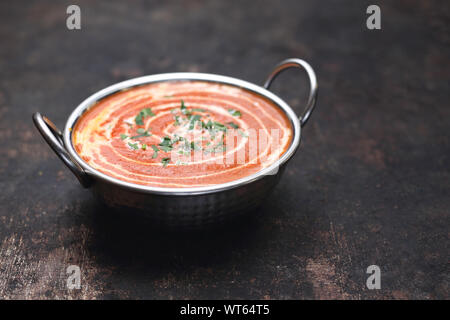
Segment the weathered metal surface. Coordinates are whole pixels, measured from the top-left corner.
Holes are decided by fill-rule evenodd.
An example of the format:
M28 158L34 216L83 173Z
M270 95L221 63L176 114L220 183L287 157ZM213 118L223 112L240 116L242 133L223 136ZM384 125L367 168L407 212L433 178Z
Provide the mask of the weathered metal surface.
M449 7L445 1L378 1L382 11L382 31L368 31L365 26L367 4L360 1L259 1L244 5L228 1L187 1L167 4L139 1L78 2L82 11L82 31L66 30L66 3L50 1L4 2L0 3L0 253L0 298L26 298L151 298L236 298L291 299L331 298L360 299L449 298L448 262L450 153L449 62ZM139 75L177 71L194 71L224 74L262 84L271 66L286 57L299 57L309 61L318 73L320 95L317 110L303 133L303 146L289 164L280 183L261 209L252 218L218 230L189 233L176 233L157 230L137 218L117 216L95 202L45 144L33 126L30 114L41 110L61 127L73 108L88 95L112 83ZM307 95L308 87L298 88L299 75L289 71L274 86L275 91L293 105ZM69 290L65 287L67 266L72 263L81 267L81 290ZM367 290L365 269L372 264L380 265L381 273L381 290Z

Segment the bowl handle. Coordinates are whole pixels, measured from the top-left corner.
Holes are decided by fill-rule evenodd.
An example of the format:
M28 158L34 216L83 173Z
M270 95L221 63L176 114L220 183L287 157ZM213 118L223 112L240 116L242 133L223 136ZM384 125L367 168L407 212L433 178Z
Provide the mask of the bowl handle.
M310 85L310 91L308 99L305 110L299 119L302 127L306 124L315 106L317 98L317 93L318 89L316 76L314 71L308 63L303 60L296 58L291 58L283 61L278 64L269 76L265 82L263 86L265 89L269 89L273 81L282 71L286 69L295 67L296 68L304 69L309 77Z
M46 141L57 155L63 162L74 174L78 179L82 186L86 188L92 184L92 180L82 168L74 161L72 159L70 155L67 151L64 146L62 133L49 119L37 112L33 114L33 121L38 130Z

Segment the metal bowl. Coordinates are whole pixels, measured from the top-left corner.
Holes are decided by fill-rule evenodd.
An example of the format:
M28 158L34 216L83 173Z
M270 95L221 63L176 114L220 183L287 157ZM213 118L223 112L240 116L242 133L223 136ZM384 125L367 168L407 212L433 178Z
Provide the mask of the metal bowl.
M169 73L139 77L112 85L92 95L81 103L70 115L62 132L48 119L39 113L33 114L33 122L46 141L64 163L75 175L83 187L91 188L94 194L107 206L124 211L131 211L145 216L163 225L179 227L194 227L217 223L251 210L259 206L279 180L289 159L294 155L300 145L301 129L308 120L314 108L317 95L317 83L315 73L308 63L300 59L287 59L278 64L269 76L262 87L239 79L219 75L200 73ZM73 148L71 136L73 127L82 114L91 106L107 96L122 90L145 84L178 80L209 81L243 88L271 100L275 104L287 115L291 122L293 130L293 139L287 151L272 165L252 175L226 183L203 187L181 188L163 188L134 184L111 177L93 168L80 157ZM268 90L272 82L281 71L294 67L304 69L309 77L310 91L305 110L299 119L293 111L283 100Z

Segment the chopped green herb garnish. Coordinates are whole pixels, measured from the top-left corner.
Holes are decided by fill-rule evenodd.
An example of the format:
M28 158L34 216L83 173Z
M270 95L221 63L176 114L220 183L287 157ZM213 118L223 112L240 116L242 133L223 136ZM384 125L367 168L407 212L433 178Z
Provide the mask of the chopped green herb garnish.
M172 150L173 149L172 144L173 144L171 139L169 137L165 136L159 145L161 150L168 152Z
M167 145L165 146L171 145L171 141L170 137L167 136L163 137L163 138L160 144L159 144L160 146Z
M213 125L212 121L210 120L208 120L208 121L204 126L205 129L210 130L212 129Z
M125 134L120 134L121 141L122 140L124 140L129 137Z
M190 115L192 113L189 110L188 111L185 105L184 100L181 100L181 106L180 108L182 113L186 115Z
M141 148L143 149L141 150L146 150L147 149L147 145L146 144L142 144Z
M175 116L175 119L174 126L178 126L182 123L179 121L180 117L181 116Z
M153 145L151 145L151 146L154 151L152 158L154 159L157 158L159 149L158 148L157 146Z
M227 131L227 130L226 126L218 122L214 122L213 124L213 128L216 130L221 131Z
M129 142L128 145L135 150L139 149L138 145L136 144L138 143L133 143Z
M164 151L165 152L169 152L174 148L171 146L160 146L160 149Z
M136 116L135 121L137 125L143 125L143 117L141 113L140 113Z
M190 148L193 150L200 150L200 149L194 141L192 141L190 145Z
M163 168L164 166L165 168L170 161L170 158L166 157L167 158L163 158L161 161L161 163L163 164Z
M236 129L240 128L239 127L238 125L232 122L228 122L227 124L233 128Z
M192 108L191 111L196 112L206 112L206 110L201 108Z
M133 136L132 135L131 139L136 139L142 137L147 137L153 135L151 134L146 130L142 128L138 128L140 129L137 129L137 133L141 133L139 135Z
M241 117L241 112L237 110L232 109L228 109L228 111L232 116L237 117Z
M193 130L195 126L195 123L200 120L201 116L199 115L195 115L190 118L189 130Z
M150 116L155 116L155 115L150 108L145 108L144 110L143 108L135 118L135 121L137 125L143 125L143 119Z
M151 116L155 116L156 115L152 112L151 108L146 108L142 110L141 111L145 117Z

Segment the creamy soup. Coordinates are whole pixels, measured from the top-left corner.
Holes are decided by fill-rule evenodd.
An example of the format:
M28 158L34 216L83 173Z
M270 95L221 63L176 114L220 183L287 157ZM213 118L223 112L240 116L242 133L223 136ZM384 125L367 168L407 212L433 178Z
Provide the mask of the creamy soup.
M233 86L201 81L170 81L136 87L110 95L89 108L76 123L72 131L72 141L76 151L90 166L107 175L128 182L143 185L174 188L197 187L225 183L251 175L271 165L281 157L289 147L293 137L292 125L282 110L268 99L244 89Z

